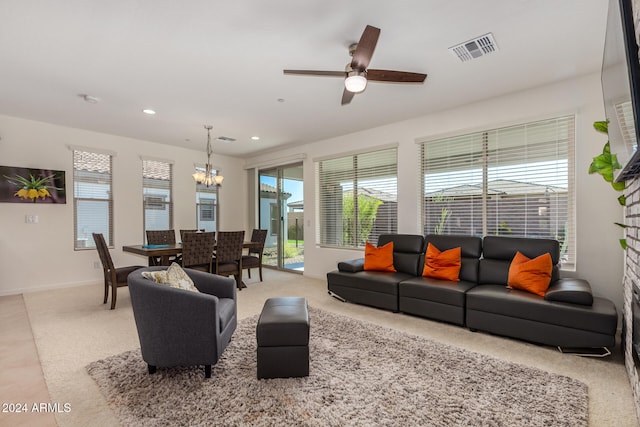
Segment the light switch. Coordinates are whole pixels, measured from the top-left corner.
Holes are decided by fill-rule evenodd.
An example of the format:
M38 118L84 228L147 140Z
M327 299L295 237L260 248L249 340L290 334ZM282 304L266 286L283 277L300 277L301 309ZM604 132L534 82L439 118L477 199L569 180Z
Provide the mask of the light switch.
M25 215L25 223L38 223L39 217L38 219L38 215Z

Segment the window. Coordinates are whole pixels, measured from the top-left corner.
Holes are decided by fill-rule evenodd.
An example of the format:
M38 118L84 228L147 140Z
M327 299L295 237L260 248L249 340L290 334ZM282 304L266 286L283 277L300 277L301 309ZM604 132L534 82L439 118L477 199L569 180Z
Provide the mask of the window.
M197 228L207 231L217 231L217 224L216 220L217 216L217 201L218 195L217 191L218 187L214 186L210 186L208 187L202 184L196 184L196 196Z
M113 246L113 205L112 182L112 155L87 151L79 149L72 149L73 153L74 216L74 249L96 248L91 233L100 233L104 235L105 240L109 246Z
M320 244L342 247L364 247L367 241L376 244L380 234L397 232L397 147L370 152L318 161L316 161L316 181L318 185L318 213L319 217L317 233L317 239Z
M167 230L173 228L173 215L172 186L172 164L165 161L142 159L143 177L143 192L144 226L144 230Z
M561 244L561 260L565 269L575 268L575 239L574 184L573 180L575 125L573 116L558 118L430 141L421 143L422 195L422 222L425 234L434 233L439 234L498 235L557 239Z

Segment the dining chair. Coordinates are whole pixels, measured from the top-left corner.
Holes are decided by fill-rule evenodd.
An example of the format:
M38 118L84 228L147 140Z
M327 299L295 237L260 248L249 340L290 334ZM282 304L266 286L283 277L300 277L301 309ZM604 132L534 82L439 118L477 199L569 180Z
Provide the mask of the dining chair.
M181 229L179 230L181 242L185 241L184 240L184 235L185 233L194 232L203 232L206 230L202 229Z
M152 245L160 245L164 244L175 245L176 241L175 238L175 231L172 229L168 230L146 230L147 244ZM152 262L152 265L157 266L163 265L160 257L151 258ZM180 257L178 256L170 259L171 262L180 262Z
M262 266L263 252L267 234L267 229L253 229L252 233L251 242L256 244L256 246L249 247L248 254L242 256L242 268L247 270L249 279L251 277L251 268L259 268L259 273L260 281L263 281L262 270Z
M212 263L215 246L215 232L188 232L184 234L182 244L182 267L196 269L212 273Z
M116 268L113 263L108 247L102 233L93 233L93 237L96 247L99 256L103 267L104 283L104 299L103 304L107 303L109 288L112 288L111 309L115 308L117 296L117 287L127 286L127 278L130 273L140 268L145 268L142 266L131 266Z
M214 273L220 275L227 276L234 275L238 289L240 289L244 286L242 280L242 258L244 235L244 230L242 231L235 231L219 232L216 243L216 250L214 259L215 263Z

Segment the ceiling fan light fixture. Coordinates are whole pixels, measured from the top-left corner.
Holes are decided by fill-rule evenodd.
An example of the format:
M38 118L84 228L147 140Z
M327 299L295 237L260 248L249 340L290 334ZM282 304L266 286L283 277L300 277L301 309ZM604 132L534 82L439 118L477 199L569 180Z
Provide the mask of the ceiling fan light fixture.
M355 71L350 71L348 76L345 80L345 87L347 91L355 93L359 93L365 90L367 83L366 74L367 73L353 70Z

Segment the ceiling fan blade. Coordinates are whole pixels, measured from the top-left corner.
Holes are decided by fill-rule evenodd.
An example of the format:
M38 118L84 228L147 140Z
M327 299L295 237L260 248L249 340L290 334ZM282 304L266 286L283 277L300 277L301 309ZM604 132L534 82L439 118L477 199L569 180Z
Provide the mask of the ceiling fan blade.
M380 29L369 25L367 25L357 45L357 47L353 54L352 58L351 67L355 70L364 71L368 66L375 49L380 33Z
M367 80L372 81L390 82L407 83L423 83L427 76L426 74L391 70L367 69Z
M341 105L344 105L349 104L355 95L355 94L356 93L348 91L346 88L343 91L342 99L341 101Z
M338 77L346 77L347 72L343 71L329 71L307 70L288 70L286 69L282 71L284 74L301 75L323 76Z

